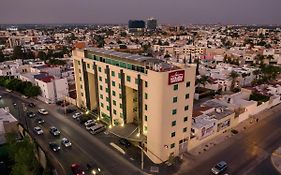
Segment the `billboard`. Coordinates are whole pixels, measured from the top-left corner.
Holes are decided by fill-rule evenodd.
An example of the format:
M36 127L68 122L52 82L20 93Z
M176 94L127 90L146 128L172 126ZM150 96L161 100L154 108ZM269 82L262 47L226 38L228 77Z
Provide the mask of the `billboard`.
M168 84L170 85L182 82L184 81L184 77L185 73L184 70L182 70L178 71L170 72L168 77L169 81L168 79Z

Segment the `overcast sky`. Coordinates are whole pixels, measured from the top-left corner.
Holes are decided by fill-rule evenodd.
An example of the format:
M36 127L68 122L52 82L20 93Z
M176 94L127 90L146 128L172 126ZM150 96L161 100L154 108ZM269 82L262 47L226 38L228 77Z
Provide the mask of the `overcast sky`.
M281 24L281 0L0 0L0 24L11 23L126 23L130 19L145 19L149 17L156 17L160 23L181 24L189 24L193 23L200 24L211 24L215 23L232 24Z

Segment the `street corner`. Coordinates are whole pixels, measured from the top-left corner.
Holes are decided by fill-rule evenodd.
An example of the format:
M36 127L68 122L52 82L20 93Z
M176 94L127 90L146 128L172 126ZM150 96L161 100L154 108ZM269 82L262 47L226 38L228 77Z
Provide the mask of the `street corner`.
M281 146L275 150L271 155L271 160L272 164L277 171L281 174Z

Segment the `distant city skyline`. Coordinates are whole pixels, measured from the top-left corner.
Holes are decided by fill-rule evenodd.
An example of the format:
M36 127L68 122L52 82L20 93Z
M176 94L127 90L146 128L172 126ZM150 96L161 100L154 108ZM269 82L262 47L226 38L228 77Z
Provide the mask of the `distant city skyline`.
M116 1L110 0L47 0L43 1L35 0L1 0L0 13L0 24L15 24L38 23L97 23L106 23L115 24L120 23L125 24L130 19L146 19L150 17L156 18L162 24L213 24L217 23L228 24L281 24L281 10L279 9L281 5L281 1L277 0L237 0L233 1L219 0L143 0L139 1L129 0L120 0Z

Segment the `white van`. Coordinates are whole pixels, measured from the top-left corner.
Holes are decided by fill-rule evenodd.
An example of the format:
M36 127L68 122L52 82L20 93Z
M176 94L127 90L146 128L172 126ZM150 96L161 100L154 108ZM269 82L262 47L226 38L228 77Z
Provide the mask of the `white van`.
M90 133L93 134L97 134L105 130L106 130L105 126L101 124L99 124L92 126L90 129Z

